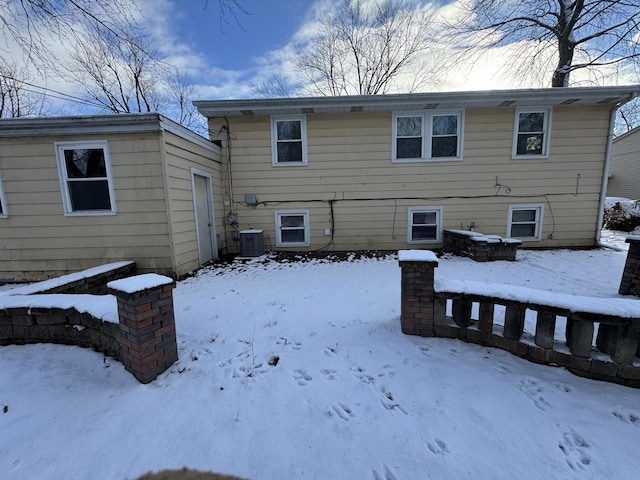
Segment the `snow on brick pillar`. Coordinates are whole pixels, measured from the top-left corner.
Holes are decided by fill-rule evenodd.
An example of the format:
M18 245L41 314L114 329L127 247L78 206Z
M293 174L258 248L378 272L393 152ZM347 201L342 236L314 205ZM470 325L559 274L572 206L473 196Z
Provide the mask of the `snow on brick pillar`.
M424 336L434 336L434 271L438 264L438 260L434 252L421 250L402 250L397 253L401 270L401 328L403 333Z
M631 295L640 296L640 236L628 236L625 243L629 243L629 248L624 269L622 278L619 289L619 293L622 295Z
M107 283L108 291L117 298L120 331L119 340L121 347L120 359L126 369L130 372L142 383L150 383L178 359L172 291L175 287L175 283L171 278L155 274L144 274Z

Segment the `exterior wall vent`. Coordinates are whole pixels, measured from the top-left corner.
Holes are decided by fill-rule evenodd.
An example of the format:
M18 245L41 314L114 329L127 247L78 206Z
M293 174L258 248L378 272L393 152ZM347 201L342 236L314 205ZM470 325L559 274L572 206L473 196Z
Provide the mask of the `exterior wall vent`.
M255 257L265 254L264 238L264 234L263 230L250 229L252 230L246 230L240 231L240 246L241 256L246 257Z

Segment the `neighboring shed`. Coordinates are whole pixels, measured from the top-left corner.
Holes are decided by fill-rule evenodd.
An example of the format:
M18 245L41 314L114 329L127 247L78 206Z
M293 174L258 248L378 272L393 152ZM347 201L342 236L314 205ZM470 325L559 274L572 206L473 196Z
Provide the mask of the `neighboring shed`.
M609 172L609 179L607 191L607 196L614 197L623 197L633 199L640 199L640 127L637 127L617 137L613 141L612 154Z
M216 238L216 229L224 229L213 212L222 208L220 149L210 141L156 113L142 114L6 119L0 121L0 280L17 281L47 278L118 260L135 260L139 272L154 272L179 277L218 257L219 242Z

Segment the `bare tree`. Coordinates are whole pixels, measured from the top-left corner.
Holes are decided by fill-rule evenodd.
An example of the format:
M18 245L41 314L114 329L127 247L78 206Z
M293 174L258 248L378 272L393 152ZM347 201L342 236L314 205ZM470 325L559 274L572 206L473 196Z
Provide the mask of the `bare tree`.
M140 30L135 18L139 12L134 2L127 0L9 0L0 2L0 26L5 42L5 51L9 52L16 48L21 52L25 60L38 68L47 70L56 65L54 42L71 45L84 39L85 31L101 32L120 39L132 38L131 32Z
M296 96L301 89L301 85L293 83L285 74L278 73L269 78L253 88L252 92L256 97L271 98L279 98Z
M193 85L189 83L185 74L177 69L173 70L166 80L167 104L166 111L167 115L179 123L207 137L207 125L206 121L193 104L192 100L194 89Z
M593 70L602 67L618 67L640 60L640 44L637 39L640 32L640 9L637 0L459 0L460 16L449 22L454 40L464 49L486 49L526 42L527 54L519 53L517 62L529 63L546 56L555 60L551 75L551 86L556 87L569 87L572 72L581 69Z
M432 29L432 11L427 7L423 8L405 0L341 0L337 11L321 20L307 50L300 58L297 65L305 83L310 84L312 93L325 95L372 94L386 94L390 89L415 91L436 77L425 73L428 64L423 62L424 56L430 52L429 34ZM403 75L411 80L401 85ZM420 80L417 85L413 82Z
M15 63L8 64L0 58L0 118L12 118L26 116L33 116L39 114L42 106L42 98L31 92L27 83L29 78L26 72Z
M147 112L160 110L161 106L160 95L158 87L159 78L165 76L166 72L151 48L141 37L131 39L127 37L118 37L100 32L95 32L86 37L84 42L77 45L75 50L71 53L71 60L67 66L67 71L63 74L67 79L81 88L91 100L101 105L107 110L114 113Z

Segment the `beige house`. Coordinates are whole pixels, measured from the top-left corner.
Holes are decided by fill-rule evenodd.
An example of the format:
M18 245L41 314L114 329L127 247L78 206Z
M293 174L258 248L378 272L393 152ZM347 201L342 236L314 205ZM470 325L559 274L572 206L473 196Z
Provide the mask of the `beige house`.
M117 260L135 260L139 272L156 272L173 276L181 276L216 258L222 245L217 233L223 231L222 215L217 214L222 205L220 147L156 113L100 116L0 119L0 280L10 281L39 279L79 270Z
M611 197L623 197L633 199L640 199L640 126L614 139L609 174L609 182L607 190L607 195Z
M266 248L298 251L422 248L440 248L443 229L474 229L483 233L519 238L525 247L594 246L599 240L615 109L640 93L640 86L626 86L332 97L206 101L194 102L200 112L209 119L209 129L221 144L227 226L226 242L231 250L243 231L262 231Z

